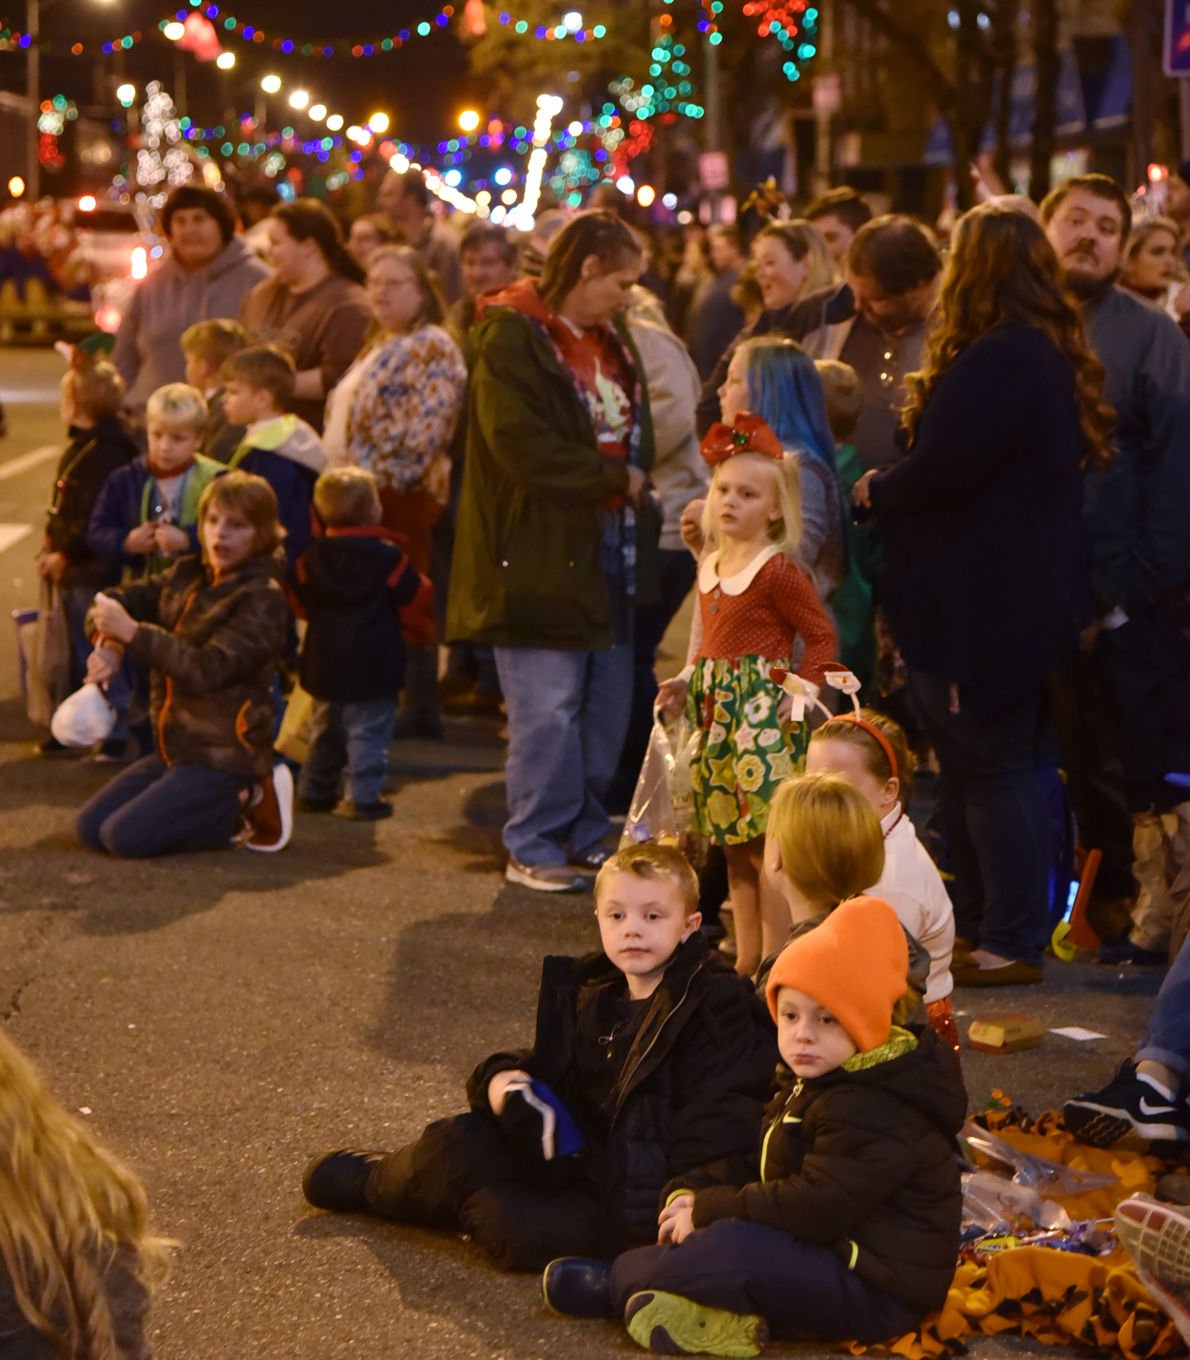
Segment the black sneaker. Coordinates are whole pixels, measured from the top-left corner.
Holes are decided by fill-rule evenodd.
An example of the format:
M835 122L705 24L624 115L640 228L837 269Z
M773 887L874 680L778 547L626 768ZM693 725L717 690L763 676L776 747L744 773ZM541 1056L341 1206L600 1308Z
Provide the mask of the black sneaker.
M54 757L72 755L79 756L83 753L80 748L67 746L51 735L39 743L36 748L38 754L48 757Z
M366 1187L373 1168L388 1154L377 1151L367 1152L349 1149L341 1149L312 1160L304 1172L302 1186L305 1198L314 1207L334 1212L353 1213L368 1212L370 1207L366 1197Z
M1125 1061L1113 1079L1103 1090L1082 1095L1064 1104L1063 1116L1066 1127L1081 1141L1093 1147L1108 1148L1124 1141L1144 1146L1156 1143L1177 1144L1190 1143L1190 1104L1167 1095L1151 1078L1139 1073L1133 1061Z

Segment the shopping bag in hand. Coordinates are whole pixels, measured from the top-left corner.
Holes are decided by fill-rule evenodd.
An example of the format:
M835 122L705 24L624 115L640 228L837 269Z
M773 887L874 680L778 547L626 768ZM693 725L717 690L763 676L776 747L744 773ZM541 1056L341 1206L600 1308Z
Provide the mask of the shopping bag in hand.
M70 654L69 635L64 602L60 587L44 580L36 619L18 624L18 639L22 655L26 680L26 711L31 722L39 726L49 727L55 709L70 691Z
M637 784L625 822L619 848L647 842L667 844L680 848L693 865L701 862L705 854L705 844L695 830L693 800L692 767L701 733L681 717L668 727L655 709L653 726Z

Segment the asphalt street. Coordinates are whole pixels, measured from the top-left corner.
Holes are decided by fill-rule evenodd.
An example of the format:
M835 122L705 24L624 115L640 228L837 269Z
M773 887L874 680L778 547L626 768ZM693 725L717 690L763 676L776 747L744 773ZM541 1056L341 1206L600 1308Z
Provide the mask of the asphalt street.
M463 1079L483 1054L530 1037L540 956L587 949L595 939L590 897L549 897L503 883L501 745L497 725L456 720L442 743L397 743L392 752L395 817L369 826L332 816L299 816L293 845L275 857L233 850L137 864L114 863L82 850L72 838L73 811L111 772L76 761L39 758L16 691L14 634L6 623L0 642L0 1023L41 1066L57 1095L146 1180L158 1231L178 1241L171 1274L155 1301L152 1326L161 1360L341 1360L597 1357L640 1353L617 1328L558 1320L543 1310L535 1278L501 1276L468 1244L443 1236L309 1210L299 1193L302 1168L311 1155L345 1145L385 1148L409 1139L430 1119L461 1109ZM960 1026L993 1009L1039 1013L1047 1027L1083 1026L1102 1037L1080 1040L1048 1033L1041 1048L1007 1057L963 1054L972 1108L982 1108L996 1087L1035 1112L1105 1081L1142 1032L1158 973L1050 962L1044 986L959 995ZM10 435L0 445L0 602L6 610L35 601L32 559L53 472L54 393L62 362L49 351L0 350L0 397L8 408ZM1000 1339L974 1342L976 1356L997 1357L1042 1349ZM815 1355L813 1347L773 1347L774 1354Z

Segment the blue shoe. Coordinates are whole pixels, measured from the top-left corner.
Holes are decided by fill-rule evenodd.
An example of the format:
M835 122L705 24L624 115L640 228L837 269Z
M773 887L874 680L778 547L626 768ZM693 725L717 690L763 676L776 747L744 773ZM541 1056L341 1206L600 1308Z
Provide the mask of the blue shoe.
M610 1267L607 1262L593 1258L572 1256L555 1259L546 1266L542 1278L543 1299L547 1307L561 1315L588 1318L607 1318L613 1316L610 1286Z
M303 1192L308 1202L316 1208L343 1213L366 1213L371 1211L366 1195L367 1183L374 1168L387 1154L382 1152L365 1152L348 1149L341 1149L312 1160L308 1165L303 1176Z

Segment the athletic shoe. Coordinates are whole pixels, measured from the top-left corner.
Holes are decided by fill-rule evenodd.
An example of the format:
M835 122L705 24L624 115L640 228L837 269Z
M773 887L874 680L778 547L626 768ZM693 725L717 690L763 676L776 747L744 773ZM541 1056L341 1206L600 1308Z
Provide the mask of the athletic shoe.
M1190 1287L1190 1217L1186 1210L1162 1204L1143 1195L1136 1195L1118 1203L1115 1216L1117 1235L1128 1251L1136 1265L1168 1287Z
M572 1256L555 1259L546 1266L542 1278L543 1303L552 1311L564 1316L591 1318L607 1318L613 1315L610 1286L610 1264L603 1259Z
M334 1212L353 1213L369 1212L369 1206L366 1196L366 1186L373 1169L387 1154L383 1152L340 1149L310 1161L304 1172L302 1186L305 1198L314 1207Z
M587 886L585 878L569 866L532 866L524 864L514 857L510 856L505 873L506 880L536 891L554 893L567 893L581 891Z
M1125 1061L1109 1084L1100 1091L1085 1094L1065 1103L1062 1115L1067 1128L1081 1141L1093 1147L1108 1148L1124 1141L1144 1146L1156 1143L1190 1143L1190 1105L1178 1099L1152 1078L1138 1072L1134 1062Z
M643 1291L630 1296L625 1309L625 1325L632 1339L646 1349L669 1355L704 1354L749 1359L759 1355L768 1339L768 1328L764 1319L756 1315L739 1314L698 1304L681 1296L658 1291Z
M249 850L265 853L274 853L284 849L292 838L294 793L292 772L286 764L280 762L274 766L272 773L257 784L244 816L248 826L248 834L243 842Z
M87 758L88 763L100 765L107 765L124 764L126 757L127 742L125 738L115 739L109 738L99 744Z

